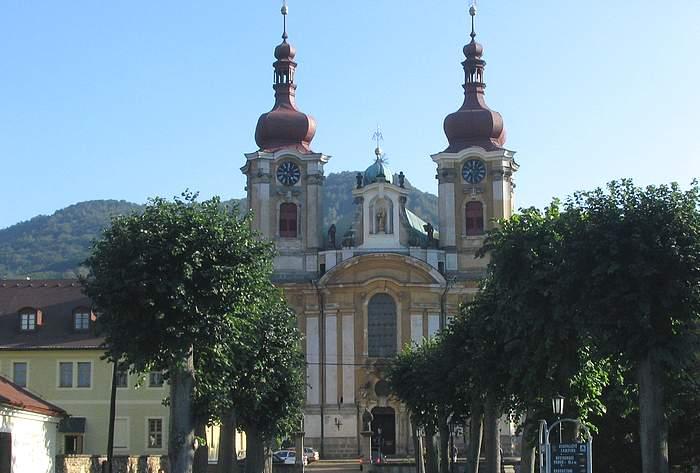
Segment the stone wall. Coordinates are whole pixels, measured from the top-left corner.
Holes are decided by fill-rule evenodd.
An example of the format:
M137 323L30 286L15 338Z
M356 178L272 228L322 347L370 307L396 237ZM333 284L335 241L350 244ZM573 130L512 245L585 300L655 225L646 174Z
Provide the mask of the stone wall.
M167 456L113 456L113 463L114 468L113 473L168 473L168 461ZM102 463L106 460L106 456L100 455L56 455L56 473L102 473Z

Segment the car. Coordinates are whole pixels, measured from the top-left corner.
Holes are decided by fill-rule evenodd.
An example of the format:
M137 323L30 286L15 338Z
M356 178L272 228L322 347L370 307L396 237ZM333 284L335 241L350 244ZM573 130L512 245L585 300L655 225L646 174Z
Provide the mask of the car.
M311 447L304 447L304 453L309 463L317 461L321 460L320 459L320 457L319 452Z
M285 459L281 457L274 453L272 455L272 463L275 464L283 464L285 463Z
M296 452L293 450L278 450L272 454L277 456L283 460L284 464L296 464ZM305 465L309 462L305 455L303 459L303 464Z

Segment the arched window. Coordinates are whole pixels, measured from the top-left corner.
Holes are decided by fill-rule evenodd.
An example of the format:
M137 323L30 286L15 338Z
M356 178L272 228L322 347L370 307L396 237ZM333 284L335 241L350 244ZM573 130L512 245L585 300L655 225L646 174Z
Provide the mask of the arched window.
M390 357L396 354L397 337L396 314L396 305L392 297L385 293L381 293L373 296L370 300L368 306L368 355L371 357Z
M484 233L484 227L483 204L477 201L474 201L467 203L465 212L466 230L466 235L480 235Z
M279 218L279 233L280 237L293 238L297 237L297 205L293 203L283 203L280 205Z

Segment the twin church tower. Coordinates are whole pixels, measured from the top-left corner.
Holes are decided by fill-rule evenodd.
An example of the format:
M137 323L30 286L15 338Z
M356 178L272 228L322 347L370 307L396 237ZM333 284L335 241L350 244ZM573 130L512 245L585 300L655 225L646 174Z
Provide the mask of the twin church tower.
M374 417L372 428L384 454L410 454L413 448L410 420L405 407L390 395L383 370L387 360L408 343L416 343L437 333L476 291L487 261L474 258L483 241L484 232L499 218L511 216L513 206L513 173L519 168L505 144L503 117L485 104L483 47L475 39L474 23L475 7L469 8L472 19L471 40L464 48L464 101L460 108L446 117L443 124L449 146L431 157L437 167L439 221L432 221L407 209L409 192L403 173L391 173L378 146L372 164L362 173L358 173L352 191L344 197L353 202L354 212L341 222L323 222L324 168L330 157L310 148L316 131L315 119L296 108L295 49L288 41L285 4L281 9L285 21L281 44L275 48L274 79L275 105L259 118L254 135L259 150L247 154L242 171L247 176L247 202L254 215L253 227L277 246L274 280L296 313L304 339L307 368L307 390L304 423L306 443L320 450L323 457L357 457L363 416L369 411ZM506 436L504 446L506 454L512 437Z

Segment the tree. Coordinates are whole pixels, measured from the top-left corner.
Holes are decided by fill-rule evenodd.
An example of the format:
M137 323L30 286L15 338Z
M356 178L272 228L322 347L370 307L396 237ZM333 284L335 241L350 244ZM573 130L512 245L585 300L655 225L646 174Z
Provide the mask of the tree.
M607 189L575 194L562 208L556 203L543 213L530 209L504 223L488 236L484 251L491 256L487 286L497 294L493 314L507 321L497 335L507 337L503 346L513 372L512 381L506 390L527 407L545 401L548 390L567 384L580 418L603 413L601 398L611 373L634 370L639 393L640 441L644 473L664 473L668 471L667 418L669 404L664 392L672 377L696 363L700 306L700 191L695 183L684 193L677 185L640 188L626 180L609 184Z
M202 369L201 383L203 392L207 394L200 402L217 415L214 420L218 420L223 424L230 423L232 418L247 433L246 473L261 473L265 468L270 444L274 439L283 437L300 428L305 391L305 365L301 345L302 337L296 325L296 317L277 290L270 286L258 303L248 307L246 316L235 319L234 335L219 344L210 344L201 351L207 367ZM235 452L231 451L230 441L222 451L221 465L235 461Z
M257 239L250 226L249 217L240 219L236 208L222 206L218 198L198 203L196 194L186 193L172 201L156 198L149 201L142 213L115 218L96 243L85 264L90 273L82 282L99 315L99 328L105 336L107 350L106 356L110 361L127 363L139 372L148 369L163 370L170 384L170 430L168 451L172 473L190 473L192 469L195 414L192 403L197 385L195 359L200 348L209 344L222 344L232 335L238 315L245 314L247 307L256 303L269 287L272 246Z
M567 264L577 271L578 296L575 300L577 310L590 316L590 328L600 349L622 356L636 372L639 388L640 438L643 473L668 473L668 434L667 411L669 400L664 393L670 377L694 365L696 361L700 316L700 190L695 182L688 191L681 191L678 185L637 187L629 180L609 183L607 189L575 194L566 206L566 211L577 216L583 224L579 233L571 236Z

